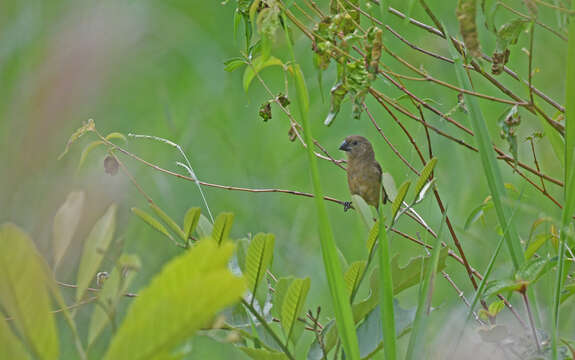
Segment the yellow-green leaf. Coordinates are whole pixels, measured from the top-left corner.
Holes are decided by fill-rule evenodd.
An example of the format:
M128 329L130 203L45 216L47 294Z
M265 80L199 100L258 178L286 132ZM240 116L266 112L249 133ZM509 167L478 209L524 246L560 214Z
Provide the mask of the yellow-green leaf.
M238 348L242 351L252 359L257 360L285 360L289 358L284 354L285 353L263 349L259 349L251 348L241 346Z
M405 181L400 187L398 191L397 195L394 199L392 205L392 216L391 218L395 220L397 213L398 213L405 198L409 189L411 182L409 181Z
M379 234L379 228L380 228L379 224L379 220L377 220L370 230L368 236L367 245L368 251L370 254L375 244Z
M109 278L105 280L101 290L98 294L98 306L95 306L91 317L88 335L88 344L91 345L98 337L110 321L112 317L116 314L118 303L123 297L135 276L137 271L141 268L141 263L137 255L122 255L111 274Z
M7 359L30 359L30 355L27 352L22 342L13 333L4 317L0 315L0 349L2 349L2 355Z
M206 238L180 256L170 261L145 289L141 291L130 307L123 322L112 340L105 360L122 359L153 359L159 354L167 353L192 335L203 326L207 326L216 313L239 300L246 287L244 279L234 276L228 268L228 262L234 250L234 245L228 242L220 246L212 239Z
M228 239L232 224L233 224L234 214L232 213L221 213L217 217L213 227L212 233L212 237L215 239L218 244L220 244L224 242Z
M195 208L190 208L186 213L184 219L183 225L183 229L185 236L186 240L190 238L193 232L198 224L200 218L201 210L199 207L193 207Z
M272 56L266 59L262 57L258 57L250 64L246 68L244 72L243 81L243 89L247 92L252 81L256 75L258 73L262 70L267 67L274 66L283 66L283 62L279 59Z
M65 201L58 210L54 218L52 236L52 249L54 265L54 269L56 269L67 249L75 233L76 229L81 217L85 196L83 192L70 192Z
M414 198L413 202L420 201L420 194L426 185L428 180L432 173L437 162L437 158L434 157L428 161L424 168L421 172L416 184Z
M361 217L361 218L366 225L368 229L371 229L375 223L370 207L361 196L357 195L352 195L352 202L354 207Z
M168 231L158 220L151 215L144 211L138 208L133 208L131 209L132 213L133 213L140 218L154 229L156 230L170 239L170 240L175 241L171 234Z
M96 141L91 142L87 145L86 145L82 151L79 162L77 168L78 169L80 169L84 163L87 157L92 150L100 145L104 144L104 142L100 140L96 140Z
M346 283L348 290L350 294L355 290L355 288L359 286L359 281L362 275L365 270L366 265L366 261L362 260L358 261L352 263L346 271L344 275L344 279Z
M65 156L67 152L68 152L71 145L87 132L89 131L93 131L95 128L95 124L93 120L89 118L88 122L83 124L83 126L78 129L72 134L68 140L64 150L59 156L58 159L59 160Z
M301 316L305 302L310 286L310 281L309 277L304 279L296 279L292 281L285 295L282 306L281 317L281 323L286 339L286 343L290 341L296 342L301 332L296 329L298 324L298 318Z
M150 206L152 209L160 218L165 223L184 241L188 240L187 239L183 231L175 221L160 208L154 203L150 203Z
M26 233L12 223L0 225L0 306L6 316L13 318L14 328L27 345L27 349L38 359L57 359L59 351L58 336L51 305L49 290L52 280L49 268L39 254L33 242ZM7 347L2 346L2 357L15 359L19 357L7 357L7 350L20 352L19 346L11 341L9 335L6 339L0 340L0 344L6 341L11 344Z
M114 235L116 223L116 214L117 208L116 204L112 204L107 210L105 214L97 221L84 243L84 247L78 271L76 299L80 300L91 283L112 240Z
M126 136L121 133L117 132L111 132L113 133L109 133L105 138L107 140L116 139L120 139L124 141L125 142L127 142L127 140Z
M274 234L268 234L258 233L252 240L248 249L245 268L245 274L249 290L254 294L255 294L259 284L263 279L267 270L271 264L273 256L274 240Z

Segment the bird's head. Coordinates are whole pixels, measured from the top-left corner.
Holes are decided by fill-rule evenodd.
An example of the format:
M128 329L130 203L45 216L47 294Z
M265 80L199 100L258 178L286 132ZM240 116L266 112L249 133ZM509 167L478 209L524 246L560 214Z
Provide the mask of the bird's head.
M365 137L357 135L353 135L346 137L339 149L343 151L347 152L349 157L355 157L374 156L373 148L371 144Z

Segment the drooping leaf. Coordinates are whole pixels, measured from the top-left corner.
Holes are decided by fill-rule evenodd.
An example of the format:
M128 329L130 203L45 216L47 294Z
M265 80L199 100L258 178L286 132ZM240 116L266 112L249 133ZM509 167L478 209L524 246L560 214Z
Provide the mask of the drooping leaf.
M234 245L228 242L219 246L213 239L204 239L182 255L170 261L145 289L141 291L130 307L123 322L111 342L105 359L152 359L158 354L167 353L200 328L207 325L210 320L217 312L239 300L246 287L244 279L232 275L228 268L228 262L234 250Z
M130 285L136 273L141 267L141 263L137 255L122 255L108 279L105 280L101 290L98 294L98 306L95 306L91 317L88 335L88 344L92 345L110 321L115 318L117 309L118 303Z
M81 153L80 159L77 168L80 169L83 165L87 157L92 150L99 146L104 144L105 143L101 140L98 140L91 142L85 146Z
M558 262L556 257L553 258L541 257L539 258L533 259L525 263L520 270L516 273L515 278L519 280L525 281L529 283L533 283L537 280L554 266Z
M258 233L252 240L248 249L245 267L245 275L249 290L255 295L258 286L264 278L266 271L271 264L273 256L274 240L274 234L268 234Z
M57 359L59 351L58 336L53 314L51 309L49 289L53 286L49 268L39 254L33 242L28 235L15 225L10 223L0 224L0 290L0 304L5 314L13 319L14 328L18 333L19 337L25 341L27 348L36 359ZM8 343L1 349L2 357L8 356L7 351L20 353L22 349L14 340L14 336L8 335L0 343ZM0 332L10 333L10 330L4 328L0 324ZM7 325L4 319L0 320L3 325Z
M175 241L173 237L164 226L163 224L154 217L146 212L138 208L133 207L130 211L137 216L157 231L169 238L170 240Z
M200 218L201 210L199 207L193 207L188 210L185 215L183 225L183 229L186 240L190 238L193 232L198 224Z
M371 253L379 234L379 227L380 229L379 223L379 219L371 228L368 234L367 247L369 253Z
M158 215L163 222L167 224L172 231L178 235L178 237L184 241L187 241L186 236L183 231L175 221L160 208L154 203L150 203L150 206L154 212Z
M214 238L219 245L227 240L233 223L234 215L233 213L222 213L218 215L213 226L212 234L212 238Z
M482 217L484 216L484 211L486 207L491 206L492 208L492 202L490 206L489 203L484 202L473 209L467 218L464 225L464 230L468 230L470 226Z
M245 69L243 77L243 87L245 92L247 92L252 81L257 74L264 69L271 66L278 66L283 67L283 62L279 59L275 57L271 56L267 59L260 57L255 58L251 65L248 65Z
M509 279L503 280L495 280L488 283L484 292L484 297L487 298L493 295L504 292L513 291L517 291L528 284L524 283L526 282L521 282Z
M415 193L413 202L415 203L418 199L425 186L428 182L428 180L432 173L434 169L438 159L434 157L428 161L424 168L421 172L416 184L415 189Z
M365 260L360 260L362 261L357 261L352 263L346 271L344 275L344 279L346 283L348 290L350 294L359 286L359 281L362 275L365 270L366 264L367 264Z
M65 201L58 210L54 218L52 236L52 247L54 267L56 269L70 244L81 217L85 196L83 191L69 193Z
M105 139L107 140L118 139L122 140L123 142L127 142L127 139L125 135L121 133L117 132L113 132L106 135Z
M286 339L286 343L290 341L296 343L303 328L298 326L298 318L301 316L305 302L310 286L310 281L309 277L304 279L294 279L291 283L285 295L282 306L281 317L281 323Z
M524 254L525 256L525 260L529 260L545 243L548 240L553 238L552 234L541 233L543 234L539 234L535 237L534 241L530 242Z
M112 204L108 208L104 215L97 221L85 241L82 255L78 271L77 282L76 300L80 300L91 283L112 240L114 235L116 224L116 216L117 208L116 204Z
M410 181L405 181L400 187L398 191L397 196L393 199L392 206L392 219L396 219L396 216L398 213L410 187L411 183Z
M245 60L241 58L233 58L226 60L224 63L225 67L224 70L228 72L232 72L242 66L245 66L246 64Z

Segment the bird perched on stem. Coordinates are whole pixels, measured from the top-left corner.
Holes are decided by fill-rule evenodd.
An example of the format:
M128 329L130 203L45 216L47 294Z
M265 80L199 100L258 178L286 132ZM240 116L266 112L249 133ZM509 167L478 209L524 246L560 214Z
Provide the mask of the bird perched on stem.
M339 149L347 152L347 174L348 184L351 194L361 196L368 204L378 208L380 201L380 196L382 188L381 177L382 179L382 169L380 165L376 160L372 145L365 137L357 135L352 135L345 138ZM387 203L387 194L383 188L383 203ZM351 204L346 204L345 211L349 208Z

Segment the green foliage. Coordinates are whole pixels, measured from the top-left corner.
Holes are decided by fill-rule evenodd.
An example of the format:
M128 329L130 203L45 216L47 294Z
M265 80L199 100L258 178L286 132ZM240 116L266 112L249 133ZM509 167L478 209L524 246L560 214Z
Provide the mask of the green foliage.
M54 217L52 233L52 249L54 265L54 268L57 268L73 238L80 220L84 203L85 196L84 192L71 192L68 195L66 200L57 211Z
M245 271L244 271L247 282L248 288L254 295L253 300L259 285L265 277L266 271L270 266L272 262L274 245L274 234L268 234L258 233L251 241L247 251L247 255L245 261Z
M183 226L184 235L186 240L190 239L199 222L201 211L201 209L197 207L189 208L184 217Z
M244 280L231 274L226 266L234 250L234 245L225 242L219 246L213 239L204 239L187 252L171 261L152 281L149 286L141 291L130 307L122 324L112 340L105 359L146 359L166 354L201 327L206 326L219 310L236 302L246 288Z
M233 213L222 213L218 215L213 226L212 237L218 244L222 244L228 240L232 225L234 216Z
M137 216L145 222L155 230L166 236L166 237L172 241L175 241L172 235L168 231L163 224L151 215L144 211L135 207L131 209L133 214Z
M295 279L290 282L289 286L283 295L283 300L280 304L276 303L276 306L281 306L281 324L287 343L291 341L296 343L303 330L303 324L299 322L298 318L302 317L303 308L310 286L310 281L309 277L304 279Z
M79 266L77 278L77 283L76 300L80 300L92 281L93 281L107 250L113 239L116 227L116 216L117 208L116 204L111 204L104 214L95 224L85 241L83 250Z
M398 191L397 195L393 200L392 204L391 213L392 214L391 219L395 220L400 210L402 204L407 195L407 193L411 184L411 182L409 181L405 181L400 187Z
M51 311L50 296L49 291L52 279L49 275L49 269L38 253L30 237L14 224L7 223L0 225L0 278L0 304L8 316L12 318L14 334L4 318L0 319L0 329L3 357L10 354L19 355L13 358L57 359L59 352L59 344L54 317ZM27 351L23 347L18 338L22 339Z

